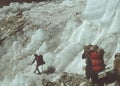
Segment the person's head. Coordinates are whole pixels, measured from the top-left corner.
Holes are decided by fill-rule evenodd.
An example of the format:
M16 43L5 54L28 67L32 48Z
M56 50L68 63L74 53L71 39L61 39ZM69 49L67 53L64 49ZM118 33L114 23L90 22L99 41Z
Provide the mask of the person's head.
M35 54L33 55L36 57L39 55Z

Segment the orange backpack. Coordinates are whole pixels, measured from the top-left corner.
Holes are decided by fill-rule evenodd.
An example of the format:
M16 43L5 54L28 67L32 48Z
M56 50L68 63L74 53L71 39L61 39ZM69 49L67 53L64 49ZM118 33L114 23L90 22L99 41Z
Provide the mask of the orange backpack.
M93 52L92 52L90 56L91 60L91 64L94 72L99 72L103 71L105 67L103 58L100 58L98 53L99 52L95 51Z
M45 60L44 62L43 57L44 56L40 55L36 58L38 64L41 65L45 64Z

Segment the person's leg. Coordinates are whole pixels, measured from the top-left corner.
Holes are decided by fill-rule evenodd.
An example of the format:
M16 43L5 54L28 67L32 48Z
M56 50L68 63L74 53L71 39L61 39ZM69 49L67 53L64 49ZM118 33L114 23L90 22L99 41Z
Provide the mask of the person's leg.
M99 85L100 86L104 86L106 79L107 78L101 78L103 79L98 79Z
M90 79L91 71L90 73L91 70L89 66L90 65L86 65L86 67L85 71L86 69L85 74L87 79Z
M39 65L37 65L36 69L38 72L38 74L40 74L39 67L38 69Z
M35 74L37 70L37 64L34 72Z
M85 78L89 79L90 77L88 73L87 74L87 70L85 73L86 77Z
M120 86L120 75L117 75L116 80L116 85L114 86Z
M95 84L99 84L98 79L98 74L97 73L93 73L91 77L93 85L94 86Z

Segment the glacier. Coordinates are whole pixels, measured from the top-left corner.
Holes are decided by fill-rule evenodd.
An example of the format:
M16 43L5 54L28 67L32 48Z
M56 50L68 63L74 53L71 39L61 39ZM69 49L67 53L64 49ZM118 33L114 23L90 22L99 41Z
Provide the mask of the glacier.
M3 19L9 20L12 17L16 15L16 14L19 10L22 11L22 16L21 20L24 20L24 26L23 30L15 35L12 36L7 40L0 46L0 86L7 86L9 83L9 86L42 86L41 78L46 76L44 75L38 76L33 73L35 66L35 64L31 65L32 61L34 58L34 53L41 54L42 54L46 63L43 67L40 67L40 71L46 70L49 66L54 66L56 70L55 72L57 73L66 72L84 75L83 66L85 66L85 62L81 57L83 50L83 46L85 45L92 44L96 44L104 49L105 51L104 59L107 66L113 66L114 56L115 52L120 52L120 37L119 39L120 33L120 20L119 22L120 16L120 1L118 0L82 0L61 0L59 1L55 0L57 1L34 3L36 2L29 3L25 3L21 4L17 3L12 3L8 6L4 6L3 8L0 8L0 20L2 23ZM4 27L1 26L1 31ZM115 86L113 85L111 84L111 86ZM4 37L5 35L1 36Z

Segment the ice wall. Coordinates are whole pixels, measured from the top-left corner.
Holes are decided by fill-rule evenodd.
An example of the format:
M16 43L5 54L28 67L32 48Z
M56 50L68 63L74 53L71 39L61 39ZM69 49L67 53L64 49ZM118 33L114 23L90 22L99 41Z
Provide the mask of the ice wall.
M17 3L1 9L1 20L4 18L8 18L14 14L18 9L22 9L23 13L23 17L25 20L25 25L22 33L17 34L16 36L12 36L9 40L5 42L3 46L0 47L0 81L1 79L0 84L2 86L6 86L6 83L11 84L8 86L36 86L41 85L41 77L45 77L43 76L40 77L34 74L33 73L35 66L35 64L31 65L31 63L34 57L33 55L34 53L43 54L46 63L43 67L43 70L45 70L50 66L54 66L56 70L57 74L59 72L65 72L63 71L75 73L84 74L84 72L82 69L85 64L85 62L81 57L81 55L83 51L83 46L89 44L96 44L101 47L105 49L105 62L108 66L113 64L114 54L115 53L120 51L120 40L119 35L120 31L120 20L119 22L120 16L120 1L118 0L112 1L114 0L87 0L87 4L85 4L85 1L81 0L66 0L61 3L60 2L42 3L19 4ZM27 42L22 40L27 37ZM42 69L40 66L40 70L42 71Z
M120 18L120 16L117 15L120 15L120 1L118 0L115 1L111 0L104 0L101 2L100 0L94 1L96 0L88 0L87 3L86 9L85 9L84 13L88 20L90 20L91 24L95 26L99 31L99 34L95 36L96 38L95 42L94 43L98 44L106 50L106 53L105 58L111 58L113 61L112 56L115 54L113 53L119 52L119 46L118 46L120 42L119 39L119 34L118 36L120 28L120 26L119 28L120 23L118 19ZM111 64L111 59L110 62Z
M79 68L82 66L83 66L82 60L80 58L78 59L77 57L81 57L82 46L86 45L87 44L96 44L101 47L105 49L105 57L104 55L105 62L107 65L108 66L113 65L114 55L117 52L119 52L119 47L120 41L119 37L120 29L120 21L118 20L120 16L120 1L118 0L114 1L110 0L104 0L101 2L100 0L94 1L96 0L88 0L87 3L86 7L84 11L84 16L85 20L84 20L82 25L81 25L73 31L67 42L70 44L72 42L79 43L78 46L80 49L78 53L77 52L78 56L75 57L73 61L69 64L65 70L67 71L71 71L76 70L76 72L80 72L82 68ZM77 68L74 69L74 67L78 66L77 63L80 66L77 70Z

